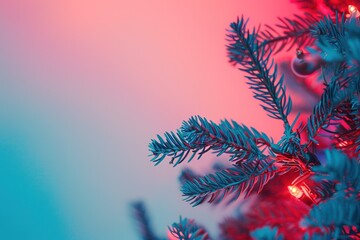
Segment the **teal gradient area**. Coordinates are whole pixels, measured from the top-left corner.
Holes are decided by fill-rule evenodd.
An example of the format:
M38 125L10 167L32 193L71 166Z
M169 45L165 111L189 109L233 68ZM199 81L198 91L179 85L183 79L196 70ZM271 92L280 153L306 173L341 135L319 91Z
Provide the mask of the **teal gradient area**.
M297 10L287 0L179 1L159 0L151 1L79 0L27 0L0 1L0 141L0 239L53 239L94 240L139 239L129 209L130 202L143 198L148 208L156 232L165 236L167 227L182 216L196 219L199 223L204 225L216 236L218 222L233 212L233 208L190 207L188 203L183 202L177 179L181 166L174 168L165 163L154 167L149 158L148 144L156 135L180 127L182 121L193 115L200 115L216 122L223 118L232 119L266 132L277 140L282 133L282 127L280 122L268 118L257 102L253 99L241 73L229 65L225 49L225 28L241 14L251 18L250 25L256 26L260 23L274 24L278 16L289 16ZM209 155L201 160L186 164L201 172L209 171L213 156Z
M47 167L42 164L42 158L41 153L46 149L52 148L45 139L49 139L49 132L45 131L46 127L38 113L31 111L32 102L23 103L24 98L22 94L11 89L10 85L15 85L18 80L16 77L7 75L6 63L2 61L1 68L0 113L0 190L1 194L0 201L0 239L70 239L67 223L64 221L63 214L59 205L61 199L58 192L54 190L53 186L49 180L52 178L51 173ZM52 154L56 154L53 150Z
M22 136L18 133L1 127L0 132L0 187L1 191L0 208L1 215L0 220L0 239L68 239L66 225L57 205L58 199L51 189L46 180L44 170L31 164L34 162L34 152L31 151L31 145L26 136ZM5 122L1 121L2 125Z

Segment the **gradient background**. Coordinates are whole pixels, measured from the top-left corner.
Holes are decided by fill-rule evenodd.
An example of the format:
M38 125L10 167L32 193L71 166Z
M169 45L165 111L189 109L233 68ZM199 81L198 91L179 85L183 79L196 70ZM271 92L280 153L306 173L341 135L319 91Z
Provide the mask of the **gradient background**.
M35 0L31 1L1 0L0 5L0 160L0 239L110 239L138 239L129 211L129 202L138 199L145 200L153 220L153 225L159 233L165 233L167 225L177 220L179 215L194 218L209 228L211 233L216 233L217 223L233 210L203 206L192 208L181 200L177 179L180 168L173 168L165 163L155 168L149 161L148 142L158 134L178 128L183 120L198 114L216 122L225 117L255 127L278 139L281 133L281 123L268 118L252 97L239 72L228 64L225 49L225 28L241 14L251 18L251 25L262 23L273 24L278 16L289 16L296 12L296 7L285 0L251 0L224 1L198 0L193 1L163 0L144 1L76 0ZM191 166L206 169L212 156L208 155L198 162L194 161Z

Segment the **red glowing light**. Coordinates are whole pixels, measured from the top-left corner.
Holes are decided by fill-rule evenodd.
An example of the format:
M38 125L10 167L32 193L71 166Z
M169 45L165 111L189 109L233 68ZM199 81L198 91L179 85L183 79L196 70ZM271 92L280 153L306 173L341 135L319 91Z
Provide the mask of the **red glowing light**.
M291 194L292 195L297 198L301 198L303 195L303 191L299 188L296 186L288 186L289 191Z
M344 141L337 143L337 147L342 148L352 144L352 141L348 141L344 140Z
M357 12L357 8L353 5L349 5L348 8L349 13L356 13Z
M348 17L348 18L352 16L357 17L359 17L360 15L360 13L356 6L352 5L348 5L348 12L350 13L345 15Z

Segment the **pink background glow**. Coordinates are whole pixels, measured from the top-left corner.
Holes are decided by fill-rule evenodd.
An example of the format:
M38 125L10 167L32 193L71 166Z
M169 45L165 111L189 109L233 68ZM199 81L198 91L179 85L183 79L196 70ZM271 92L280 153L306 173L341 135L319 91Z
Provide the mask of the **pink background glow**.
M253 99L241 73L228 63L225 48L225 30L236 17L243 15L250 18L250 25L256 26L260 23L274 24L278 16L289 16L296 12L296 7L286 0L188 1L149 1L71 0L53 1L43 0L23 1L0 1L1 58L0 103L0 140L3 169L9 173L20 172L24 182L16 185L8 177L1 180L8 190L8 202L1 202L1 209L11 209L12 216L22 220L11 222L2 214L0 225L6 223L9 229L20 229L28 239L47 239L57 233L60 239L136 239L136 232L128 210L130 200L145 199L157 232L165 234L167 225L177 220L179 215L197 219L214 233L221 216L230 214L231 209L215 209L205 206L192 208L181 200L177 179L180 168L173 168L164 163L154 168L149 160L148 142L158 134L180 127L182 121L193 115L201 115L216 122L223 118L232 119L266 132L277 140L281 133L281 123L270 119ZM45 209L37 203L37 195L21 195L28 188L37 189L43 201L51 205L30 230L25 226L38 212L23 212L11 203L18 193L27 200L21 200L25 210L34 208L41 212ZM9 230L0 232L0 238L23 236ZM200 162L193 162L191 166L207 168L207 160L205 156ZM20 155L6 154L9 147ZM53 230L41 231L45 227Z

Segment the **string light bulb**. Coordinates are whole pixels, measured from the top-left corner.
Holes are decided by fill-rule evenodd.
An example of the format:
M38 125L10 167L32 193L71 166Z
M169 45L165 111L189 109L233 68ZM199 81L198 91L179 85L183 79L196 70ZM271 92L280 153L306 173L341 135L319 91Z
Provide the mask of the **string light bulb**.
M303 196L303 191L299 188L297 186L291 185L292 186L288 186L288 187L290 194L299 199L300 198Z
M343 148L353 144L353 142L351 140L347 141L348 140L344 140L340 142L338 142L336 146L339 148Z
M349 14L346 14L346 16L347 18L352 17L352 16L357 18L358 17L360 16L360 13L357 7L353 5L348 5L348 10Z
M288 189L291 195L309 206L313 206L311 205L316 204L320 201L320 199L317 194L313 192L306 182L305 183L303 178L302 181L300 183L296 184L292 183L293 185L288 186ZM310 176L309 174L307 177Z

